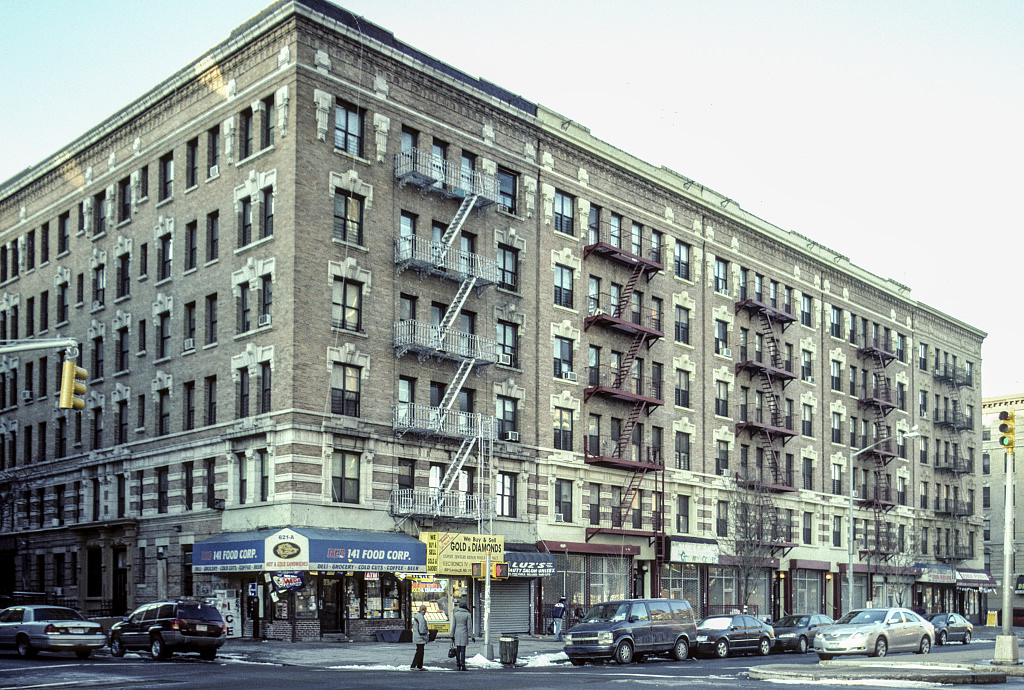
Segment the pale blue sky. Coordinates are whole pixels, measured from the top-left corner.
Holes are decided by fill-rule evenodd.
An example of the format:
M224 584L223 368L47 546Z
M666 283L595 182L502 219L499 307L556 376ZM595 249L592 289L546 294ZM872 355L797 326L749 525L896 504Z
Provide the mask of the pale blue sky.
M480 76L577 121L608 142L657 165L665 165L738 201L747 211L834 249L869 271L911 286L911 296L988 332L983 373L985 395L1024 393L1024 366L1017 358L1021 318L1003 318L996 294L1019 294L1017 275L1023 244L1018 206L1024 184L1024 3L1020 0L733 0L613 2L609 0L521 0L511 3L452 0L430 3L390 0L351 0L338 3L395 33L396 37L474 76ZM60 0L0 0L0 86L7 99L0 113L0 181L51 154L207 50L268 4L260 0Z

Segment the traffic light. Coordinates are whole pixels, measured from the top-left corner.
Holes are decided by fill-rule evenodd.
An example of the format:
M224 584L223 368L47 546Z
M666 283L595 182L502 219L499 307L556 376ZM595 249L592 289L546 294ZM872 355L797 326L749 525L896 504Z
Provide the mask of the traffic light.
M492 577L496 579L507 579L509 576L509 567L507 562L495 562L492 564L494 573L493 571Z
M86 391L85 381L88 375L86 370L77 366L74 360L68 359L63 362L59 403L59 409L73 409L80 410L85 408L85 400L81 397Z
M491 579L508 579L509 575L509 566L507 562L492 561L491 566ZM486 562L473 562L471 565L471 576L475 579L484 579L486 571Z
M1015 444L1015 413L1010 411L1003 410L999 414L999 418L1001 422L999 429L1000 434L999 443L1005 450L1013 451Z

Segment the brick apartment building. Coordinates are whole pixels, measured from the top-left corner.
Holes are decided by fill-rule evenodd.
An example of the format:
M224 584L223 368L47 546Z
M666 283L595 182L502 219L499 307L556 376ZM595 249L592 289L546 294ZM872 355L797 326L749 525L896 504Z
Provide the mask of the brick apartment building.
M541 631L551 602L564 592L574 609L602 599L650 594L688 598L702 613L746 604L761 615L845 609L852 492L855 604L885 601L978 613L980 588L957 574L983 570L974 453L980 446L980 352L985 333L910 298L908 287L870 274L831 249L748 214L735 201L669 169L654 167L594 137L574 121L425 55L382 28L322 0L275 3L204 55L60 151L0 186L0 340L76 337L89 378L84 411L58 409L60 349L0 356L0 468L4 481L0 589L60 598L96 616L167 596L240 597L240 633L307 637L340 632L356 637L406 627L414 603L426 600L441 628L453 600L468 597L479 621L483 588L467 565L489 552L512 566L511 576L492 585L492 618L502 631ZM758 564L753 580L741 584L742 560Z

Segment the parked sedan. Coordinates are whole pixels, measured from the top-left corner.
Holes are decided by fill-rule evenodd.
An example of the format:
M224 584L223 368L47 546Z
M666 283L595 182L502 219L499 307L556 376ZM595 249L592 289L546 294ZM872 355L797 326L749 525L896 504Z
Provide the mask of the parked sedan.
M39 651L56 652L73 651L80 659L88 658L94 650L106 645L106 637L100 624L86 619L77 611L65 607L42 605L24 605L10 607L0 612L0 647L16 648L21 657L34 657Z
M813 642L814 650L823 661L838 655L862 654L883 657L890 651L913 651L923 654L930 652L935 636L933 625L914 612L904 608L870 608L850 611L834 624L818 630Z
M696 654L712 654L719 658L725 658L735 652L755 652L763 656L768 655L774 645L774 632L773 627L752 616L743 614L704 617L697 625L697 643Z
M772 624L776 637L774 650L779 651L795 651L802 654L807 652L812 644L817 630L834 622L831 618L822 614L797 614L783 617Z
M940 646L950 642L961 642L968 645L972 640L973 624L957 613L935 613L926 615L925 619L932 623L935 629L935 643Z

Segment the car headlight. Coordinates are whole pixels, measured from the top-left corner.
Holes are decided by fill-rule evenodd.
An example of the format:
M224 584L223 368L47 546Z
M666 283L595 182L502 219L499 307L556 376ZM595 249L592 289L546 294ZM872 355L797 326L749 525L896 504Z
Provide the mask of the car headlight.
M612 632L608 631L606 632L599 632L597 638L598 644L612 644L614 638Z
M697 638L696 638L699 643L703 643L708 641L709 637L708 635L697 635Z
M566 644L572 644L573 642L573 638L572 634L564 634L563 638Z
M865 641L868 637L867 633L861 632L856 632L850 635L850 640L853 642L861 642Z
M778 635L779 639L784 639L793 638L795 637L795 633L785 633Z

